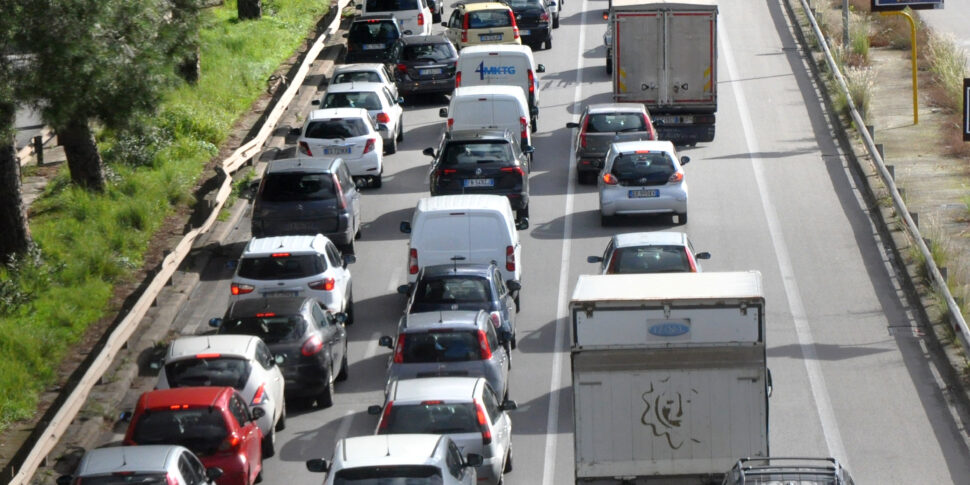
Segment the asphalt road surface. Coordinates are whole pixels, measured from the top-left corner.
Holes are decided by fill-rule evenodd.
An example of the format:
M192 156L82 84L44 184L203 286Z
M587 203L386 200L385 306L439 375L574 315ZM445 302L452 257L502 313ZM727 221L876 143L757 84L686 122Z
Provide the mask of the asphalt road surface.
M699 250L714 254L703 266L706 271L758 269L763 274L768 310L768 355L775 389L770 401L770 440L772 455L835 456L847 464L858 483L970 483L970 455L954 409L948 405L934 365L915 329L914 313L906 304L878 236L821 111L813 85L777 0L762 2L727 0L721 3L718 120L715 142L681 151L693 160L685 167L690 186L690 224L676 228L661 220L637 219L612 228L600 228L595 187L576 185L566 122L575 120L584 103L610 101L599 12L607 7L606 0L568 0L551 49L535 53L548 70L541 78L541 111L532 179L531 227L523 233L523 309L518 318L518 349L514 351L510 395L520 406L512 415L515 470L506 477L508 484L571 483L573 470L572 409L565 309L577 276L596 270L585 257L601 253L611 233L650 230L686 230ZM350 330L350 379L338 384L334 407L290 412L287 429L278 435L278 455L265 461L266 483L320 484L324 476L307 472L304 460L330 456L337 438L373 433L377 418L365 414L368 405L381 403L387 349L377 347L378 336L392 333L404 304L395 287L405 282L407 236L398 232L399 221L408 219L417 200L427 195L428 158L419 152L436 144L443 125L436 111L447 102L444 97L405 107L405 139L397 154L386 157L384 187L363 192L364 226L353 271L357 322ZM215 259L179 318L207 331L205 321L225 311L231 272L226 259ZM230 238L236 255L249 236L247 219Z

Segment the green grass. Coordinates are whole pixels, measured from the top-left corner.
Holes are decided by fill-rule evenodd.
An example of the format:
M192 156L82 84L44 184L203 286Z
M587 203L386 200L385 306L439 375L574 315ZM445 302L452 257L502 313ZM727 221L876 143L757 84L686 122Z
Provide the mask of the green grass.
M967 53L957 45L952 36L934 34L930 36L925 52L929 60L929 70L942 89L944 94L942 102L944 108L958 113L962 108L963 100L963 79L970 76L970 71L967 67Z
M223 6L205 11L202 37L202 76L197 86L182 85L171 90L155 115L143 118L144 127L137 133L100 132L98 139L108 165L109 185L104 194L91 194L70 185L66 167L48 186L44 195L31 207L31 231L40 252L0 266L0 356L0 432L12 422L33 416L39 392L54 382L57 365L89 325L113 314L109 302L115 285L130 279L141 263L152 237L176 206L192 203L191 190L207 162L217 153L217 146L226 139L233 124L265 90L265 79L302 44L308 31L326 11L326 3L315 0L264 0L264 17L258 22L238 22L235 0L228 0Z

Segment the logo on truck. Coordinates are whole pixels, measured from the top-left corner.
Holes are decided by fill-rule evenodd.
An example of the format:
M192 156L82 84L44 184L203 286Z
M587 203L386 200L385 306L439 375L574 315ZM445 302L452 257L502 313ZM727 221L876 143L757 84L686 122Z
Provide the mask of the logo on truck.
M642 394L641 398L647 406L641 417L641 423L645 426L650 427L654 437L664 437L671 449L676 450L680 449L687 440L697 443L701 441L688 436L688 431L682 427L685 419L685 415L689 410L693 395L699 394L696 390L692 389L686 394L676 390L669 389L670 376L660 380L657 387L651 382L648 390Z
M648 332L652 335L663 337L673 337L686 334L690 331L690 327L682 322L668 321L654 324L648 328Z
M510 65L508 66L485 66L482 60L474 72L480 74L480 80L484 80L486 76L509 75L515 75L515 66Z

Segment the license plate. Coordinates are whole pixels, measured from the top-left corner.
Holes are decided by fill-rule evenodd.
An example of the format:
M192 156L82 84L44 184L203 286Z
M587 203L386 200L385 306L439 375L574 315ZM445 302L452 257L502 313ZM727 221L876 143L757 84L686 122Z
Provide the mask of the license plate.
M362 46L363 50L371 50L382 49L386 46L383 44L377 43L379 44L365 44Z
M659 196L659 190L652 189L650 190L630 190L628 196L630 198L651 198Z
M312 224L303 222L297 222L295 223L288 223L286 226L286 230L291 232L296 231L303 231L309 233L315 231Z
M674 124L679 124L683 123L688 124L693 122L693 118L694 117L690 116L661 115L659 119L663 121L663 123Z
M464 187L490 187L494 186L494 179L489 178L487 179L465 179L463 182Z
M498 34L480 34L479 36L481 41L498 41L502 40L503 36L504 35L500 33Z
M261 293L266 297L294 297L298 296L298 291L268 291Z
M328 147L323 150L325 155L340 155L347 154L351 153L351 148L347 147L331 146L333 147Z
M530 35L531 33L531 31L526 29L520 29L520 35Z
M419 75L435 75L440 74L443 72L441 68L430 68L426 69L419 69L418 71Z

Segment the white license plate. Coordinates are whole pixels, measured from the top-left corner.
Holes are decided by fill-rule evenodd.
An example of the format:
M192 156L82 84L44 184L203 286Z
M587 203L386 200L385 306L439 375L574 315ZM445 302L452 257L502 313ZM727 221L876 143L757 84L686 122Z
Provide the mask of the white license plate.
M294 297L298 296L298 291L268 291L261 294L266 297Z
M311 231L307 234L313 233L315 230L311 223L299 222L293 222L295 223L290 223L286 225L286 231Z
M427 69L418 69L419 75L435 75L440 74L443 72L441 68L429 68Z
M464 187L490 187L494 186L494 179L489 178L487 179L466 179L462 182Z
M520 29L520 35L530 35L531 33L531 31L526 29Z
M630 190L628 194L628 198L653 198L659 196L659 190L653 189L648 190Z
M333 147L328 147L323 150L325 155L340 155L347 154L351 153L351 148L347 147L331 146Z
M379 44L365 44L362 46L363 50L371 50L382 49L386 46L383 44L377 43Z
M479 36L481 41L498 41L502 40L503 36L504 35L500 33L498 34L480 34Z
M690 116L663 115L658 118L664 123L671 124L689 124L693 122L693 118L694 117Z

